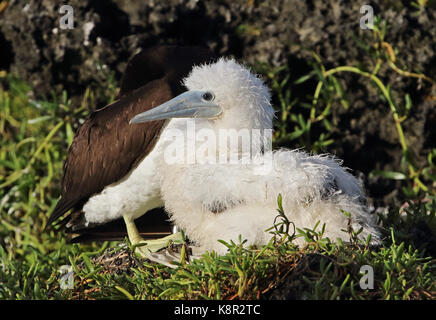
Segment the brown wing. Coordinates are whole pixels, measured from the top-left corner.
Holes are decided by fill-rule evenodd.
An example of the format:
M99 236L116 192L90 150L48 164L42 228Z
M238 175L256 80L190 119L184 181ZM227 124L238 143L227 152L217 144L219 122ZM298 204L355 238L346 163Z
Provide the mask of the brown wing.
M80 210L89 197L102 191L104 187L121 179L134 167L137 162L143 158L153 149L165 122L163 120L134 125L129 125L129 120L135 115L157 106L171 99L175 95L168 82L164 79L155 80L123 97L119 100L93 113L87 121L80 127L70 148L64 166L64 174L62 182L62 196L49 219L48 224L56 220L72 208Z

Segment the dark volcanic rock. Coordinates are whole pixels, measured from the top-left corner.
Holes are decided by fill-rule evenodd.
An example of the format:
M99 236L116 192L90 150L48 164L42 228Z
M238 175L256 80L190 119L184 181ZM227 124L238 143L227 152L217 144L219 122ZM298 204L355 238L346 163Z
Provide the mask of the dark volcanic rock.
M9 51L8 56L12 56L11 63L7 69L25 79L32 85L35 95L39 97L50 94L54 91L59 94L64 88L72 97L82 95L86 87L93 86L97 87L106 81L110 70L129 58L130 53L120 50L121 45L117 42L130 32L128 16L115 5L110 2L97 2L91 8L90 1L82 1L74 0L68 2L74 9L74 29L61 30L59 23L60 19L63 15L59 13L60 6L56 5L51 1L16 1L11 3L2 14L0 25L0 41L3 36L9 45Z

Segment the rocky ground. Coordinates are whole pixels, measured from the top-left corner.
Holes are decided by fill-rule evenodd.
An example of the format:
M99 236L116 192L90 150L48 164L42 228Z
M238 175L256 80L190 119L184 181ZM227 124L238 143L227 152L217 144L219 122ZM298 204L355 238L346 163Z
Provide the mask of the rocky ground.
M62 30L59 26L59 7L49 0L6 1L7 6L0 9L0 69L16 74L30 83L37 98L48 97L53 93L59 94L65 89L77 104L87 87L95 88L97 97L102 96L111 76L118 82L129 58L141 48L163 43L204 45L220 55L231 55L248 63L265 62L272 66L288 65L292 79L297 79L311 70L312 50L318 54L327 68L343 65L358 66L369 59L353 39L371 37L367 30L360 30L360 4L345 1L247 0L197 1L193 0L153 1L139 1L117 0L109 1L71 0L67 3L74 8L74 29ZM328 151L345 160L345 165L367 174L374 169L394 170L400 166L401 152L391 114L374 86L367 80L349 74L343 76L347 85L347 97L352 107L348 110L336 110L334 114L338 124L334 132L335 142ZM431 0L425 8L415 9L404 1L379 1L373 4L375 14L386 20L388 26L385 39L394 47L399 66L434 77L436 73L436 27L436 9ZM435 95L431 86L411 78L405 78L390 70L383 70L383 81L390 84L395 92L410 92L414 109L404 125L409 144L420 161L424 161L429 149L436 147L436 129L435 101L428 98ZM397 195L397 184L391 180L374 179L365 181L371 197L388 202ZM302 99L313 94L315 82L307 81L293 96Z

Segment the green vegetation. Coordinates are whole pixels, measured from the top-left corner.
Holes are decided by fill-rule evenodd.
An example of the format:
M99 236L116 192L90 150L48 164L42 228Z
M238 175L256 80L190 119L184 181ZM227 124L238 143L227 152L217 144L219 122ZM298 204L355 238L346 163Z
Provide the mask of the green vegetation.
M366 243L359 243L355 235L360 231L348 229L349 243L335 243L323 236L323 226L317 225L311 230L293 230L292 223L285 218L279 197L277 225L268 230L275 235L267 246L260 248L248 248L242 239L237 243L226 243L230 251L224 257L211 252L190 264L181 264L179 268L172 269L140 260L132 254L129 244L120 247L117 242L91 245L68 244L63 236L52 231L43 232L49 215L58 200L63 161L76 130L94 107L96 99L91 88L85 91L81 105L73 106L66 93L41 100L33 99L30 86L11 75L1 74L6 89L0 95L0 299L255 299L279 295L281 285L288 288L285 298L334 299L436 299L436 293L436 196L436 148L429 152L426 164L419 166L409 151L403 125L413 107L410 95L406 92L395 93L395 97L401 96L403 100L394 99L389 85L381 80L379 73L383 65L403 77L411 77L434 84L434 80L422 74L406 71L397 67L394 49L384 39L384 23L377 21L373 39L362 44L362 48L372 60L372 64L353 66L339 66L326 71L321 58L315 54L311 72L295 81L290 81L290 71L286 67L274 68L264 65L253 66L268 80L278 104L275 141L277 145L292 142L315 152L327 151L332 142L332 109L337 108L352 108L347 99L346 86L341 79L341 74L350 72L374 84L392 117L403 153L402 166L396 171L374 171L371 175L379 175L383 178L401 180L403 197L411 199L402 209L394 206L385 214L379 216L385 238L381 248L370 248ZM317 82L313 95L306 101L298 101L292 97L292 92L305 82L314 78ZM74 289L60 290L59 270L62 265L72 265L74 272ZM374 268L374 289L361 290L359 283L362 276L360 269L364 264ZM113 77L109 77L109 92L98 100L111 101L116 93ZM293 243L294 237L304 237L307 243L300 248ZM321 134L312 133L315 126Z
M410 93L406 92L395 92L395 96L399 97L398 101L394 100L391 84L385 83L381 80L384 75L379 74L381 69L396 73L405 78L413 78L417 81L425 82L431 86L436 86L436 81L423 74L404 70L397 66L395 51L389 43L385 41L386 23L375 17L373 34L370 39L355 39L356 43L361 49L368 61L357 66L339 66L326 71L321 59L315 52L311 52L314 60L310 62L314 70L292 82L290 80L291 70L286 66L275 68L262 64L255 66L258 71L266 76L279 103L278 108L280 112L275 135L275 141L277 145L293 143L317 153L322 152L328 152L328 146L334 142L331 136L332 128L337 125L332 116L332 109L337 108L352 109L347 99L346 85L339 77L344 73L351 73L364 78L379 90L380 100L386 102L386 112L390 111L402 151L401 168L394 172L390 171L374 170L370 175L403 181L402 191L408 198L419 198L427 194L435 195L436 191L436 147L428 153L426 166L418 167L409 147L404 133L403 124L408 118L413 108ZM314 78L317 82L313 95L305 101L300 101L292 96L292 92L299 90L300 85ZM315 136L313 132L315 128L322 133Z

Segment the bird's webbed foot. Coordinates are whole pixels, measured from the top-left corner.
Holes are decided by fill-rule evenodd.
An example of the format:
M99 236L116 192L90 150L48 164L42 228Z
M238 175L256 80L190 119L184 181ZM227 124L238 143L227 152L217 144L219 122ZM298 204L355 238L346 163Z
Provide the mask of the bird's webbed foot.
M173 268L177 268L181 264L192 262L195 259L199 258L201 256L198 254L193 254L194 247L189 246L184 243L184 244L175 245L173 244L163 249L158 252L150 253L148 254L147 259L153 262L162 264L168 267Z
M135 238L130 240L134 248L135 253L139 254L142 258L148 258L152 254L157 252L171 245L178 244L183 244L184 240L181 233L177 232L166 237L159 239L147 240L140 238Z

